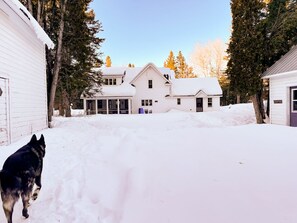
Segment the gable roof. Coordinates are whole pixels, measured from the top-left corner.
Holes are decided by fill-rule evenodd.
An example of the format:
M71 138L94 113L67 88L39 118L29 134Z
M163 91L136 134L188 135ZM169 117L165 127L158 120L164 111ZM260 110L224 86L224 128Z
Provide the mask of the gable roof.
M35 33L38 39L39 39L46 45L51 49L54 48L54 44L52 41L42 28L30 13L25 6L21 4L18 0L3 0L14 12L28 24L30 24L31 27L30 27ZM25 14L26 18L24 18L24 14ZM27 21L24 20L27 18Z
M291 50L284 55L276 62L263 73L262 77L264 78L268 78L277 74L281 74L290 72L296 70L297 70L297 46L295 46L291 48Z
M216 77L204 77L202 78L184 78L176 79L172 80L172 96L195 96L201 91L205 93L206 95L213 96L215 95L220 96L222 95L222 90Z
M166 81L171 82L170 78L169 80L164 77L164 74L168 74L172 79L172 71L168 68L160 68L156 67L153 63L149 63L141 69L138 73L130 82L130 84L133 84L142 74L144 72L149 68L151 67L152 68Z

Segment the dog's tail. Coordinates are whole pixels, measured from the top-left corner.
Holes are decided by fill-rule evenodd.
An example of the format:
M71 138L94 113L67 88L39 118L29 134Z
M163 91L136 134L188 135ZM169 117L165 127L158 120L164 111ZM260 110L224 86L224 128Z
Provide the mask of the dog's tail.
M5 191L10 188L18 189L21 188L21 180L20 178L13 175L9 172L4 170L1 170L0 173L0 192Z

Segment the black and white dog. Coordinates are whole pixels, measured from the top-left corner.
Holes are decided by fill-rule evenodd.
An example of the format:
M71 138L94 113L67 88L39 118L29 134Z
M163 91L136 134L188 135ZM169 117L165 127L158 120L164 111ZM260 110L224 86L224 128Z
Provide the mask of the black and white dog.
M41 176L43 165L43 158L45 155L45 146L46 148L44 137L42 134L39 141L34 133L29 143L18 150L13 154L7 158L0 173L0 182L1 196L3 204L3 207L8 223L12 223L12 217L13 209L15 204L21 195L23 206L22 214L25 218L29 218L28 211L29 201L31 197L35 201L41 188ZM37 186L32 195L34 183Z

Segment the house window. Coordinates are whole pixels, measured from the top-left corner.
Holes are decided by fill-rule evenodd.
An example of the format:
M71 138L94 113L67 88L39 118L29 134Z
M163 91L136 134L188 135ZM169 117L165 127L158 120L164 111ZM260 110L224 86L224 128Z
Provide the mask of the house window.
M177 98L177 105L180 105L181 103L181 99L179 98Z
M152 100L150 99L146 99L148 100L141 100L141 105L144 106L152 106Z
M153 88L153 81L152 80L148 80L148 88L151 88L149 89Z
M117 85L116 80L116 78L105 78L103 81L104 85Z
M292 112L297 112L297 89L292 89Z
M208 107L212 107L212 102L213 104L212 99L212 98L208 98Z

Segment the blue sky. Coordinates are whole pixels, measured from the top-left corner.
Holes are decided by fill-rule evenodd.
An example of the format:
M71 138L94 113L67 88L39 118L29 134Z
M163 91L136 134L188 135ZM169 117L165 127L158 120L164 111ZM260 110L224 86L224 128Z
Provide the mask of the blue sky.
M187 0L180 1L170 0L95 0L91 3L90 7L95 10L97 20L101 22L104 30L99 36L106 39L101 48L104 61L106 56L109 55L112 61L112 66L125 66L131 62L137 66L143 66L150 62L152 62L161 67L172 49L176 56L180 49L187 60L197 43L203 44L220 38L225 42L229 39L231 26L231 21L230 2L227 0Z

